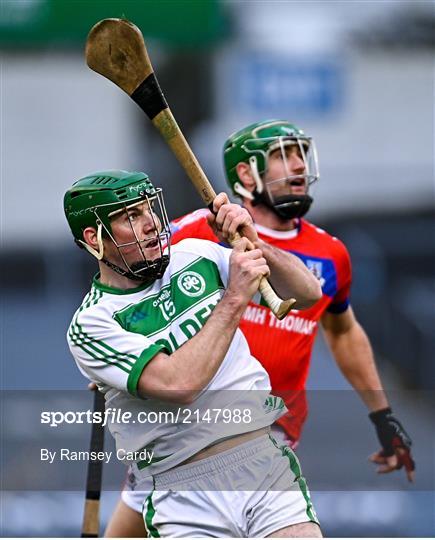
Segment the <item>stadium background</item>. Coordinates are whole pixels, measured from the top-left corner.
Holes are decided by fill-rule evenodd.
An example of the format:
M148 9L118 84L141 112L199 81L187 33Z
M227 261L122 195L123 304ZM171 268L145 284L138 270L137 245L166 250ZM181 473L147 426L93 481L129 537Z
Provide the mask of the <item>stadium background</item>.
M220 147L229 133L252 121L272 117L290 119L316 138L322 178L314 190L315 202L308 218L344 240L352 254L354 274L352 305L372 340L391 402L414 439L417 467L417 485L408 487L403 474L377 479L364 458L378 446L364 410L335 367L321 339L317 342L309 381L311 413L299 452L326 535L339 536L431 536L435 535L434 349L434 146L433 103L434 77L434 4L430 2L219 2L163 1L157 2L44 0L2 1L0 14L1 80L1 147L2 389L17 395L24 408L2 417L3 449L25 447L33 437L22 411L32 406L32 390L54 391L83 389L84 383L69 354L64 336L72 313L87 289L95 263L73 245L62 211L62 194L73 180L95 169L123 168L147 171L156 184L164 187L170 216L175 217L202 205L179 167L137 107L120 90L84 66L83 48L87 31L99 18L124 16L134 21L144 32L156 72L175 116L216 188L225 190ZM79 491L2 491L2 536L78 536L84 495ZM117 494L109 485L102 501L103 522L112 510ZM13 465L3 456L3 474Z

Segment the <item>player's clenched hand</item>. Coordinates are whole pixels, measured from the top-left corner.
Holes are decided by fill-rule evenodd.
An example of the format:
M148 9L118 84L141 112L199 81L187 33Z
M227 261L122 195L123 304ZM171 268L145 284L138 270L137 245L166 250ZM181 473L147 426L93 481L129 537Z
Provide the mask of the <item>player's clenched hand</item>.
M213 208L214 214L210 214L207 218L209 224L220 241L230 243L237 231L251 242L246 249L253 249L253 243L258 241L258 236L251 217L247 210L239 205L230 202L226 193L221 193L213 200Z
M268 265L260 249L254 249L246 252L249 241L242 237L238 243L234 246L230 259L229 280L227 290L227 294L233 295L246 305L258 289L261 278L269 276L270 272Z
M375 425L377 434L382 447L380 451L373 454L369 457L370 461L379 465L377 472L381 474L389 473L395 470L405 467L407 478L411 483L414 479L415 463L411 454L411 449L412 443L411 439L399 421L393 416L390 407L370 413L369 417Z

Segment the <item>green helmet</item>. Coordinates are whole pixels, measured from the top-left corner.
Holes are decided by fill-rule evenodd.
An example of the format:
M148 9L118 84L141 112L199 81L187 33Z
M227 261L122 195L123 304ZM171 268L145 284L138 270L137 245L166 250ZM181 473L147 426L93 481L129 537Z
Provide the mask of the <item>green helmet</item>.
M64 196L64 206L65 214L75 240L81 242L83 238L83 232L85 228L91 226L96 228L100 220L106 228L111 231L109 215L114 211L125 207L126 203L131 203L140 199L144 195L153 196L157 192L146 174L141 172L129 172L121 170L111 170L93 173L76 181ZM98 215L94 212L98 209Z
M87 249L90 253L120 274L135 279L144 279L146 272L153 268L159 274L167 266L168 256L163 254L163 250L168 246L170 237L169 224L160 188L155 188L145 173L141 172L130 172L122 170L107 170L93 173L76 181L64 195L64 205L65 215L75 240L78 245ZM111 218L115 212L131 207L144 201L148 201L163 229L155 231L161 250L161 257L158 263L147 261L143 251L143 241L136 237L135 242L143 257L144 262L138 272L132 269L127 263L122 253L122 245L117 243L112 233ZM102 238L103 232L115 243L127 269L122 269L104 258L104 248ZM93 248L84 241L83 232L88 226L97 229L98 250ZM158 204L153 204L157 198Z
M224 144L224 165L228 182L235 195L246 197L256 202L266 204L283 217L289 217L301 215L301 211L308 211L311 198L307 195L300 197L287 197L288 201L280 201L278 205L265 193L264 184L261 176L267 171L269 154L279 148L283 151L283 147L292 144L297 144L301 151L301 155L305 165L305 172L303 176L307 187L319 178L317 156L314 141L295 125L283 120L264 120L250 125L232 134ZM237 165L242 162L249 164L256 183L256 190L251 194L241 183L237 172ZM291 176L286 179L291 181Z

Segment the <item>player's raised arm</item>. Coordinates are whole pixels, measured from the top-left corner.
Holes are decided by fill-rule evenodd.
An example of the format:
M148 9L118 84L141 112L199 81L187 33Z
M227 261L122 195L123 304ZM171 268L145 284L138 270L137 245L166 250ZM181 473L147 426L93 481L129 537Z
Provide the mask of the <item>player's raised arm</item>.
M295 309L304 309L310 307L322 297L321 287L318 280L297 257L287 252L278 249L260 239L254 226L252 218L246 209L237 204L232 204L225 193L220 193L213 202L215 215L210 215L208 220L216 235L222 240L227 242L238 231L249 240L251 248L260 249L270 269L270 282L278 294L284 297L291 297L296 299Z

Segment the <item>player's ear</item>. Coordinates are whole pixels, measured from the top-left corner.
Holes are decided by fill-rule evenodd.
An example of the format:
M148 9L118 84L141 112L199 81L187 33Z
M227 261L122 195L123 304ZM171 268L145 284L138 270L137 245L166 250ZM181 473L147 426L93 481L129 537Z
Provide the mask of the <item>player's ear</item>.
M253 177L250 165L244 162L237 163L236 169L239 179L244 188L248 190L249 192L253 192L255 188L256 184L255 180Z
M90 246L95 249L98 249L99 247L97 234L97 230L93 227L88 226L84 229L83 234L83 238L84 242Z

